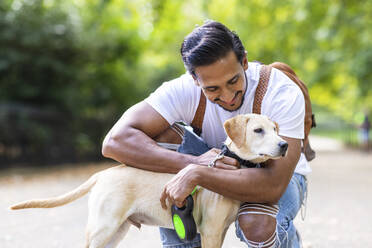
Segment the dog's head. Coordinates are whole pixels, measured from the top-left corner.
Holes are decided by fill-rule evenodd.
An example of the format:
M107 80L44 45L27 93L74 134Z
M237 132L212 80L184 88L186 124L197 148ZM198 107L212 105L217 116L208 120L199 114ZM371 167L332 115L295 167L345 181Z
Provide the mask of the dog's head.
M231 151L235 153L241 158L256 163L264 162L269 159L277 159L287 154L288 143L278 135L278 125L267 117L263 115L251 114L244 115L238 115L224 122L224 126L227 136L226 144Z

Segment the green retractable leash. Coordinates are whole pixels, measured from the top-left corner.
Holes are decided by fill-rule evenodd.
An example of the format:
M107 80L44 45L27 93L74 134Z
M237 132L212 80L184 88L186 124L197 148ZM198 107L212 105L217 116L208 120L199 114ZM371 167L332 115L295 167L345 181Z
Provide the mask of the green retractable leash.
M195 192L196 190L196 186L195 188L191 194L186 199L186 203L183 207L179 208L175 205L172 205L171 209L173 225L176 232L179 238L183 241L190 241L194 239L197 233L197 230L195 222L192 214L193 210L194 202L192 196Z

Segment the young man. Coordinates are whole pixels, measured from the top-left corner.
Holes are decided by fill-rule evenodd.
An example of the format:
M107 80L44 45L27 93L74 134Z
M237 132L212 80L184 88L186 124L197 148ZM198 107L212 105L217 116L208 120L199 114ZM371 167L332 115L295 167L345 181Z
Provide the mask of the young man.
M272 69L267 92L262 103L261 113L279 124L280 129L279 134L289 143L287 157L267 163L264 168L250 168L242 170L235 170L239 163L234 159L226 156L216 162L216 168L206 167L217 156L218 150L212 149L199 156L178 153L161 147L152 139L167 130L175 121L183 121L188 124L193 120L201 95L205 95L207 100L201 136L210 148L221 148L226 136L223 127L224 121L236 115L251 113L261 65L257 63L248 63L245 50L238 36L220 23L211 21L194 29L185 39L182 45L181 53L187 73L176 79L165 83L146 99L127 110L106 136L103 146L103 155L134 167L157 172L178 173L165 187L161 200L163 205L166 198L180 207L197 184L222 195L245 202L245 211L241 210L236 222L237 234L249 247L300 247L299 238L293 224L293 220L301 206L306 190L306 175L311 171L305 158L301 151L301 141L304 137L304 126L305 106L303 94L296 84L278 70ZM201 242L196 239L192 242L181 244L172 231L161 229L161 234L164 247L199 247ZM279 213L270 214L257 214L253 207L248 207L253 203L279 204ZM258 204L261 210L266 206Z

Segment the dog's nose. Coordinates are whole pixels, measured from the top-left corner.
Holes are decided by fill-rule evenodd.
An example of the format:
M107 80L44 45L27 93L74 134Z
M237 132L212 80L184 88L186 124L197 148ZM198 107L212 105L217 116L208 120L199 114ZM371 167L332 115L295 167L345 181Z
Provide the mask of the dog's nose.
M288 148L288 143L284 141L280 141L282 142L278 142L280 143L278 144L280 148L281 155L284 157Z

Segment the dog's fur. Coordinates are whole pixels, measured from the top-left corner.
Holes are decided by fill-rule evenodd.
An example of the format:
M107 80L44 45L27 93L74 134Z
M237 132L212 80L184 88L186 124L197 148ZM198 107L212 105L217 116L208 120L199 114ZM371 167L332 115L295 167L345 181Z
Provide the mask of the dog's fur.
M86 234L86 247L92 248L107 247L116 247L124 237L131 224L138 226L142 224L172 228L172 223L170 209L164 210L161 206L159 199L164 186L175 175L162 173L156 173L121 165L97 173L84 183L72 191L57 197L46 199L26 201L12 206L12 210L28 208L50 208L60 206L71 202L91 191L89 202L89 213ZM255 162L262 162L268 159L274 159L284 155L278 144L285 141L278 136L277 125L266 117L261 115L250 114L248 115L240 115L226 121L224 125L228 137L226 143L229 149L243 159ZM194 218L201 236L203 248L212 248L221 247L228 227L235 219L240 203L239 201L230 199L200 187L194 195Z

